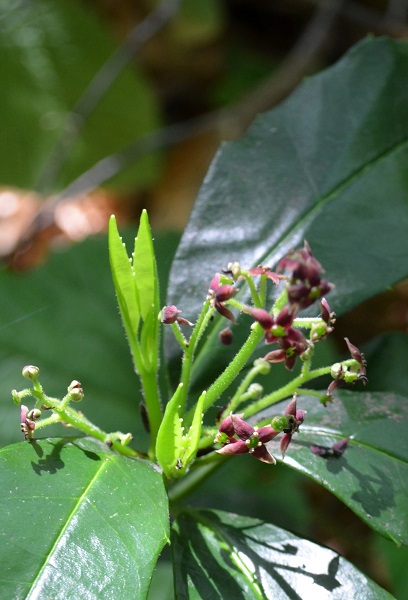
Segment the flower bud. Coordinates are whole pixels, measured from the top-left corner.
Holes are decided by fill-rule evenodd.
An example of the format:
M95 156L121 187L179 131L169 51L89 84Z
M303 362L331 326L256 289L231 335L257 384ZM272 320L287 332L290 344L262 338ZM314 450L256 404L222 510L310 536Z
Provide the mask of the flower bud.
M248 387L247 394L251 396L252 399L256 400L262 397L264 389L263 386L258 383L253 383Z
M74 379L68 387L68 391L70 396L73 401L78 402L82 400L84 396L84 393L80 382Z
M219 333L219 338L222 344L225 345L231 345L233 341L233 333L230 327L228 327L224 329Z
M263 358L259 358L254 361L253 366L258 368L258 373L262 375L266 375L270 372L271 368L271 365Z
M41 416L41 410L35 408L30 410L29 410L26 415L26 419L35 420L39 419Z
M165 306L162 310L162 316L161 320L163 324L171 324L176 322L178 316L181 312L176 306L172 305L170 306Z
M16 405L20 405L21 403L21 398L18 392L14 388L11 393L13 401Z
M32 381L36 380L39 374L39 368L35 366L30 365L23 367L22 373L23 377L27 379Z
M333 379L337 380L345 378L344 377L345 369L343 365L340 363L336 363L331 366L331 368L330 373Z
M274 417L271 422L271 427L276 431L281 432L289 428L290 422L289 424L290 418L288 415L280 415Z

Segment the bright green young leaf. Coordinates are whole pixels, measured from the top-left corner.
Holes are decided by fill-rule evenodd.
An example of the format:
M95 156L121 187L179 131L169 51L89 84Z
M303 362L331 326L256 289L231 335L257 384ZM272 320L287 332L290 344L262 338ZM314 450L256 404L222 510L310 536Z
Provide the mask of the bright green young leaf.
M332 550L320 546L260 520L219 511L196 510L183 512L177 518L172 529L172 549L175 566L175 589L178 600L192 599L197 600L235 598L244 600L311 598L322 600L343 600L347 598L360 598L391 599L391 595L365 576L346 560Z
M408 272L408 168L408 42L383 39L363 41L334 66L306 80L292 96L279 107L259 117L241 140L224 144L216 156L202 187L173 264L169 297L191 321L196 318L215 270L225 268L230 261L240 261L246 268L262 264L273 267L287 251L308 241L314 254L325 268L327 278L337 286L329 295L330 306L340 314L405 277ZM210 337L202 347L202 365L207 367L209 362L222 368L226 364L225 349L215 350L214 338ZM185 281L188 276L188 294L185 293Z
M139 361L140 353L138 350L137 335L138 331L141 311L139 294L135 279L135 275L127 253L126 248L120 236L118 231L115 217L112 215L109 222L109 255L113 281L123 322L130 346L133 353L136 366L140 368Z
M372 528L382 535L400 544L408 545L408 512L407 508L408 488L408 398L388 393L355 393L344 391L337 392L334 402L325 408L314 398L298 396L298 408L308 411L299 433L294 435L284 460L285 464L309 476L331 491ZM311 444L328 447L346 437L351 438L343 456L323 458L312 453ZM270 408L270 414L278 414L283 411L287 401ZM270 443L269 449L279 457L279 441Z
M205 390L200 396L195 406L192 422L183 440L182 449L183 450L181 458L184 470L186 469L196 453L200 438L202 426L203 410L206 393Z
M180 458L182 447L183 427L182 420L179 413L181 397L183 393L183 385L181 382L167 405L165 411L158 433L156 441L156 454L157 460L168 478L177 477L179 469L178 461Z
M2 183L22 187L58 190L65 186L102 158L122 149L158 126L157 107L152 93L135 66L125 68L87 119L78 138L61 161L61 153L53 154L57 143L62 137L69 142L73 133L72 128L67 131L68 116L99 70L117 49L111 37L90 4L72 0L24 2L11 3L6 0L0 0L1 25L0 36L0 63L2 67L2 92L0 96L0 179ZM150 155L117 177L116 184L139 186L149 185L157 177L158 169L157 157ZM93 102L87 97L85 109Z
M135 281L139 292L141 316L145 320L148 313L154 308L158 314L160 309L159 302L159 284L152 235L146 210L143 210L140 219L139 229L135 240L133 258L133 270L135 274Z
M2 596L15 599L33 597L63 600L85 598L145 598L157 557L169 538L169 524L167 498L160 474L148 462L125 458L112 452L105 446L87 438L49 439L29 443L20 443L0 451L2 501L0 558Z

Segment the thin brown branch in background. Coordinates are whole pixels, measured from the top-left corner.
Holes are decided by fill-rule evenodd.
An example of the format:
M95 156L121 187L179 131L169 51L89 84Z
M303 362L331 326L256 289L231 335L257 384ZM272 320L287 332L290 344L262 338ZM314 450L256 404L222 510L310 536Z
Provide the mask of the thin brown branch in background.
M118 47L95 75L67 117L64 129L39 178L36 187L37 191L46 192L53 188L58 177L68 157L69 152L79 136L86 121L105 94L129 62L151 38L161 30L177 12L181 0L163 0L156 9L149 14L144 20L132 29L124 42Z

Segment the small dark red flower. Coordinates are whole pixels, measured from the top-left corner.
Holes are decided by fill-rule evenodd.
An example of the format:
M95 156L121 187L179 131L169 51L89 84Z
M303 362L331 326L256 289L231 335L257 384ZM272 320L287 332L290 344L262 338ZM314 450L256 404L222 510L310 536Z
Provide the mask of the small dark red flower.
M236 324L236 320L232 312L222 303L232 298L232 296L236 293L236 289L233 285L227 284L220 284L220 273L216 273L216 274L212 280L210 285L208 298L210 299L211 303L221 315L227 318Z
M314 257L306 240L302 249L293 251L279 262L276 270L281 271L286 270L291 271L291 275L287 289L289 302L296 305L300 308L306 308L313 304L317 299L321 298L329 292L334 286L327 281L321 279L321 275L324 271L321 265Z
M286 279L286 277L282 275L272 271L269 267L261 266L263 265L258 265L258 267L253 268L249 270L249 273L254 276L259 275L265 275L270 279L272 280L275 285L278 285L281 280Z
M284 429L284 434L281 440L280 445L283 459L288 447L292 439L292 435L298 431L300 426L303 422L306 414L306 412L300 409L297 409L297 398L296 393L293 398L289 403L286 408L284 414L289 416L288 426L287 429Z
M162 309L162 320L161 318L163 324L172 324L176 322L180 325L184 325L193 326L193 323L184 318L179 316L181 312L176 306L172 305L166 306Z
M254 427L242 419L243 414L237 415L232 414L223 420L219 427L219 432L215 439L215 443L223 443L224 445L221 449L217 450L218 453L227 455L249 453L259 460L271 464L277 463L264 445L280 433L276 431L270 426L258 428Z

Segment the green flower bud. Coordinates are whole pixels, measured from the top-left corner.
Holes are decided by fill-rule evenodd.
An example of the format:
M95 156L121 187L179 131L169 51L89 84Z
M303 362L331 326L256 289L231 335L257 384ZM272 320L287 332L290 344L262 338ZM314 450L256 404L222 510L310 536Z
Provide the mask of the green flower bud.
M330 373L333 379L340 380L338 379L343 379L345 371L345 369L342 363L336 363L332 365Z
M16 405L20 405L21 403L21 398L18 392L15 389L11 391L13 401Z
M84 396L84 393L80 382L74 379L68 387L68 391L70 396L73 401L78 402L82 400Z
M253 383L248 387L247 394L252 396L250 397L255 400L260 398L262 396L263 392L263 386L258 383Z
M258 373L262 375L266 375L270 372L271 366L272 365L263 358L259 358L254 361L254 366L258 368Z
M40 418L42 413L41 414L41 410L34 408L27 412L26 418L30 420L36 420Z
M290 415L280 415L274 417L271 422L271 427L276 431L280 432L290 427L290 423L291 419Z
M35 366L31 365L30 365L23 367L22 373L23 377L27 379L32 381L36 380L39 374L39 368Z

